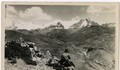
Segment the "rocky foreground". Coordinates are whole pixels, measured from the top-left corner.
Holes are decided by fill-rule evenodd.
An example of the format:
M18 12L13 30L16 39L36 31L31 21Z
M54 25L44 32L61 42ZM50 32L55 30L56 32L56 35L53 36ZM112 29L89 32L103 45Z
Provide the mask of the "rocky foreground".
M81 52L76 52L76 54L70 54L73 62L75 65L75 70L115 70L114 54L110 52L107 52L103 50L95 50L93 54L93 52L89 52L89 54L86 54L84 50L79 51ZM21 59L17 59L17 63L13 65L14 64L9 63L9 60L5 60L5 70L56 70L54 69L53 68L46 65L46 63L48 60L44 58L45 59L39 59L39 58L35 61L37 61L37 65L36 66L32 65L28 65Z
M39 60L38 64L36 66L32 65L28 65L22 60L21 59L17 59L17 63L13 65L14 64L9 63L9 61L7 60L5 60L5 70L55 70L51 67L49 67L45 65L45 60L43 59L44 60Z

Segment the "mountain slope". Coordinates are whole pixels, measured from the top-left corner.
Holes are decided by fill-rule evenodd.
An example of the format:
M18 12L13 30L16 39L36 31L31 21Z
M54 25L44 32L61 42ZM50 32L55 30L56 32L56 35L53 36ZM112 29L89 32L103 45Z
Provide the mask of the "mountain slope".
M76 70L114 70L115 60L114 56L115 52L115 28L113 27L108 27L100 25L91 25L89 26L85 26L81 28L79 28L79 27L74 30L75 29L54 29L46 30L45 34L44 32L43 34L41 30L35 31L37 30L27 31L28 30L24 31L10 30L6 30L6 41L12 40L16 40L20 37L24 37L22 38L26 40L24 41L29 41L34 42L37 46L37 47L41 48L43 52L46 52L46 50L49 50L53 56L54 55L60 57L60 56L64 50L62 49L68 48L70 51L70 53L72 60L74 63L76 67ZM70 31L72 30L73 32Z
M30 34L24 34L17 31L9 30L7 30L5 31L6 41L17 40L21 37L26 41L30 42L34 42L38 48L41 48L44 53L48 50L54 55L62 54L57 50L62 49L63 49L64 45L65 47L64 43L63 43L60 41L56 39L51 39L48 37L44 36L40 34L31 33L33 34L29 33Z
M105 27L101 26L93 26L89 27L85 27L79 30L78 30L70 35L68 36L70 37L68 41L75 42L77 43L78 42L77 46L78 45L89 44L96 44L94 43L98 44L97 40L98 41L106 41L104 40L109 41L114 41L115 34L114 36L115 31L114 28Z
M74 48L69 49L75 52L73 53L78 56L76 57L79 57L79 59L75 59L76 61L73 60L78 67L77 69L80 70L78 69L93 70L114 70L115 60L114 56L115 52L115 30L114 28L99 26L92 26L88 27L84 27L81 29L79 29L71 34L70 34L68 39L69 43L72 43L73 47ZM81 63L83 64L83 67L79 67L81 66L80 64ZM79 62L82 58L83 59L80 63L79 63ZM75 58L74 56L73 58ZM83 61L83 63L82 62Z

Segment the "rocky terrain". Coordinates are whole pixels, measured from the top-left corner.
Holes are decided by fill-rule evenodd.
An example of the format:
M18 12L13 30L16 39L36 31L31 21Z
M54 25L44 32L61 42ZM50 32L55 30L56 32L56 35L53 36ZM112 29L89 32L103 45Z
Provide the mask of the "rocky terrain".
M115 70L115 60L114 56L115 52L115 30L114 26L111 25L113 24L100 25L94 21L92 21L88 19L82 19L77 23L73 24L69 29L64 29L64 27L61 23L57 23L59 24L53 26L53 25L47 27L43 29L29 30L6 30L5 33L5 38L6 42L9 41L13 40L17 40L21 37L26 41L30 42L34 42L38 48L41 48L43 53L47 53L46 52L48 49L52 55L53 56L57 56L59 59L64 49L66 48L70 50L70 53L72 60L76 67L74 68L77 70ZM27 65L20 59L18 59L16 64L14 65L10 64L8 60L6 58L5 61L5 69L8 70L46 70L54 70L53 68L46 66L44 62L43 61L39 62L37 66ZM43 64L40 64L41 63Z

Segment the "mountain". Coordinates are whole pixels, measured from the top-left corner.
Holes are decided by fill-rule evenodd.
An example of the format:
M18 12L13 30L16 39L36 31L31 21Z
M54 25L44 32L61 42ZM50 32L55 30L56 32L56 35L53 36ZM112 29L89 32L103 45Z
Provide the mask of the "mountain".
M5 40L7 41L18 40L20 36L21 37L22 37L26 40L28 40L30 37L28 35L24 35L23 33L18 32L14 30L5 30Z
M75 24L70 27L74 27L69 29L64 29L64 26L60 23L58 22L56 26L55 24L53 28L53 25L51 25L44 29L28 30L7 30L5 31L6 41L11 40L9 41L14 40L16 40L21 37L27 41L35 42L37 46L44 48L52 48L54 47L57 48L55 47L64 48L62 47L67 45L65 44L71 42L75 44L75 46L80 47L85 47L83 46L92 47L101 47L99 46L105 47L106 43L110 43L110 41L114 41L114 35L115 31L114 27L110 28L112 27L106 27L102 25L98 25L97 23L92 23L92 21L86 22L89 20L87 19L83 20L80 20L81 22ZM86 25L82 25L84 24L83 21L88 23ZM74 28L77 28L77 30L72 29ZM77 26L77 27L74 26L78 25ZM73 32L70 31L73 30Z
M44 32L42 33L47 33L51 31L51 30L58 29L64 29L64 26L60 23L62 22L57 22L56 24L52 24L46 27L42 30Z
M68 45L69 49L76 55L72 55L74 56L72 57L74 62L75 62L75 65L77 65L77 70L114 70L114 66L115 62L114 63L115 57L114 59L115 51L115 28L113 27L105 27L100 25L98 26L82 27L82 28L72 32L69 36L67 40L69 45L69 47Z
M45 29L27 30L7 30L5 31L6 41L15 40L19 39L21 36L26 41L34 42L35 43L37 47L41 48L42 51L45 52L48 50L50 51L52 55L59 57L62 53L60 52L63 52L65 48L68 48L70 51L70 53L72 60L74 63L76 67L76 70L114 70L115 60L114 56L115 54L115 27L111 27L111 24L107 24L107 26L103 25L99 25L94 21L92 21L88 19L82 19L77 23L73 24L69 29L64 29L64 26L60 24L61 23L55 25L51 25L45 28Z
M87 19L82 19L78 22L76 23L71 26L70 25L70 29L77 29L85 27L96 26L98 25L98 23L89 19L85 18Z
M97 41L98 40L105 41L106 39L111 39L112 38L113 39L115 35L114 36L115 30L116 29L107 27L99 26L92 26L90 27L85 27L75 32L73 32L70 36L69 34L70 37L68 41L74 42L78 42L79 45L86 44L94 44L92 43L96 44L98 43L96 43ZM108 41L110 40L106 40ZM112 39L111 41L113 41Z
M5 37L6 41L17 40L21 37L27 42L34 42L38 48L43 49L41 50L45 53L48 49L52 54L53 55L55 55L62 54L57 50L61 49L65 49L62 47L65 47L64 43L56 39L52 39L46 36L39 34L33 33L29 33L29 31L27 32L28 31L23 31L19 32L21 31L11 30L6 30L5 33ZM23 33L24 32L26 33Z

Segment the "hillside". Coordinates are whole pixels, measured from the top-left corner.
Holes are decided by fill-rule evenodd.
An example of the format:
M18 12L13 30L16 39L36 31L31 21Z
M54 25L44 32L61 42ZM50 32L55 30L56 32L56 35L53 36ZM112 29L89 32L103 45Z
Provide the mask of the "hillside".
M38 34L32 33L24 34L22 30L22 32L19 31L7 30L5 31L6 35L5 33L6 39L6 41L17 40L21 37L26 41L29 42L34 42L38 48L43 49L41 50L45 53L48 49L52 54L53 52L53 55L55 55L59 54L58 48L61 49L63 49L64 45L65 47L64 43L56 39L50 39L49 37L41 35L42 34Z
M14 30L5 30L5 37L6 41L17 40L20 38L18 37L23 37L26 41L31 37L29 36L24 34L16 31Z
M89 41L89 43L92 42L94 43L96 40L104 40L102 39L106 40L104 39L114 38L115 34L114 36L115 31L114 28L99 26L93 26L89 27L85 27L76 31L73 33L72 32L68 41L79 42L78 44L82 45L83 44L87 44Z
M68 40L70 44L71 42L73 46L74 47L70 49L75 52L74 53L74 54L78 54L77 57L81 58L79 59L76 58L75 60L76 61L72 60L77 63L75 64L78 65L78 69L87 70L97 70L98 67L98 70L114 70L114 66L115 62L114 64L115 57L114 59L115 49L115 29L110 27L96 26L92 26L90 27L84 27L81 29L79 29L71 34L70 33ZM80 63L84 64L83 65L83 67L80 67L79 65L79 60L81 60L81 61ZM82 63L82 61L85 61L85 62ZM85 56L82 55L84 54ZM74 56L73 58L75 58ZM80 59L84 59L82 60Z
M89 25L91 26L86 26L81 28L71 29L52 29L49 27L50 30L48 31L49 30L44 31L44 28L42 32L42 30L30 30L32 31L24 30L6 30L5 33L6 38L5 36L6 41L16 40L21 37L26 41L34 42L38 48L41 48L44 53L48 50L50 51L52 55L54 55L58 57L60 57L61 53L62 51L63 53L63 49L68 48L70 50L70 54L72 58L72 60L76 66L76 70L114 70L115 58L114 59L115 45L115 28L113 27L104 26L100 25ZM72 30L72 32L70 31ZM46 33L43 33L44 32Z

